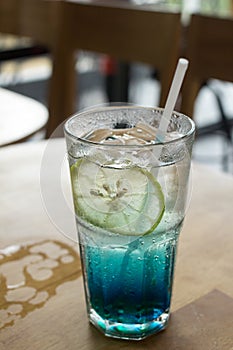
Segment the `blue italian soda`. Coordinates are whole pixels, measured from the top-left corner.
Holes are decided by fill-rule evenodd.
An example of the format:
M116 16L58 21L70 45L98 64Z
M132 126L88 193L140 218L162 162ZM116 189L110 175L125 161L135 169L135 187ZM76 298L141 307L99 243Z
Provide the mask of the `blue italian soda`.
M81 239L80 246L81 256L83 261L85 288L90 321L106 335L113 337L124 339L132 339L139 340L158 332L165 328L168 321L171 297L174 267L177 242L180 229L180 224L178 227L167 232L158 234L152 233L148 235L137 239L133 238L132 242L128 244L112 244L98 246L93 244L87 245L83 245ZM82 231L81 227L78 228Z

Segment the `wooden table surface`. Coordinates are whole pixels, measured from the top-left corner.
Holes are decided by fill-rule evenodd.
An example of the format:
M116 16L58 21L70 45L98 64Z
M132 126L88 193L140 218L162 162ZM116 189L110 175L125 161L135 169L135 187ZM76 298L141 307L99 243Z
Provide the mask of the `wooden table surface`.
M83 289L77 244L74 240L74 225L70 201L69 184L65 171L57 171L58 167L64 168L65 150L64 139L46 142L30 143L3 148L0 153L0 186L1 190L0 205L0 350L7 350L62 350L67 349L96 350L129 349L229 350L233 348L232 324L233 296L233 214L232 210L233 188L233 177L196 164L194 164L192 172L192 181L193 185L190 205L180 238L172 303L172 314L168 329L141 342L123 341L106 338L87 322ZM51 202L56 208L53 213L49 210Z

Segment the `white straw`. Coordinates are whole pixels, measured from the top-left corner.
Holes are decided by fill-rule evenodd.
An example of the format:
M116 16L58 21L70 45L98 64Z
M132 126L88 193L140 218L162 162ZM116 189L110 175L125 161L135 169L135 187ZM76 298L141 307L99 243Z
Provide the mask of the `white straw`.
M183 58L180 58L177 65L176 69L171 86L165 106L163 114L161 118L160 124L156 135L156 139L162 142L164 141L165 137L172 113L174 109L180 90L188 65L189 61Z

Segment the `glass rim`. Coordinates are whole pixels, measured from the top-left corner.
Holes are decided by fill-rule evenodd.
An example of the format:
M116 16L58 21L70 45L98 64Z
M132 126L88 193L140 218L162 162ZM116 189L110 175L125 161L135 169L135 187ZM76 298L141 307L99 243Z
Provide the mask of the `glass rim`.
M111 144L91 141L73 134L69 129L69 123L74 119L91 113L96 112L103 110L114 109L147 109L161 112L165 110L162 107L144 106L132 104L125 104L115 105L110 105L94 106L81 111L74 114L69 117L66 121L64 125L64 132L73 139L86 144L90 146L100 146L108 148L124 148L122 147L129 148L141 148L154 147L168 145L176 143L190 138L194 134L196 129L194 121L188 116L181 112L173 111L171 114L180 117L185 117L189 121L190 125L190 129L187 133L172 140L159 141L155 143L140 144Z

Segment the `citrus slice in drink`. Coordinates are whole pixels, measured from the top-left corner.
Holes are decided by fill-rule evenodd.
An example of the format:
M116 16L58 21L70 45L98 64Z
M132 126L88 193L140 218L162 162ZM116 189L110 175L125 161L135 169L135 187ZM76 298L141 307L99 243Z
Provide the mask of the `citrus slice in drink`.
M83 158L71 166L71 176L73 193L76 215L87 222L93 225L112 232L124 235L133 235L137 236L147 234L153 231L159 223L163 215L165 209L164 196L160 185L151 173L143 169L136 166L122 169L118 168L100 166Z

